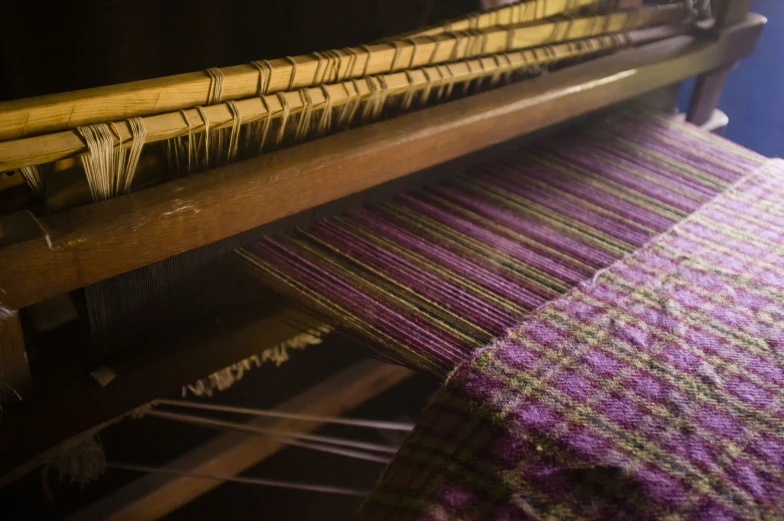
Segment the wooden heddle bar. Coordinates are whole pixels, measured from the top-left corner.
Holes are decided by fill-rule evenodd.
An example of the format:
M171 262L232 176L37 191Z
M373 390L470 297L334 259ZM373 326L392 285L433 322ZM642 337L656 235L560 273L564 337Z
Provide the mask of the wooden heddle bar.
M144 117L145 144L205 131L207 121L211 131L228 127L238 120L243 124L295 115L306 109L338 108L363 101L371 101L374 96L390 97L408 92L418 92L425 99L432 91L446 96L454 85L489 79L491 84L496 84L511 73L529 70L545 70L568 60L577 60L611 51L641 40L646 36L638 34L633 37L616 34L489 56L443 65L436 65L410 71L391 73L338 83L273 94L232 102ZM9 141L0 142L0 171L7 171L72 157L87 152L87 147L81 135L75 129L61 132ZM115 146L130 146L132 134L127 120L113 123L119 135L115 136ZM660 30L652 36L658 39Z
M684 3L644 7L605 14L547 20L531 23L414 37L396 41L260 62L148 80L0 103L0 140L8 140L101 122L173 111L223 101L240 99L310 86L477 57L634 29L639 27L673 24L687 19L691 13ZM222 87L217 100L213 100L216 74L220 76Z

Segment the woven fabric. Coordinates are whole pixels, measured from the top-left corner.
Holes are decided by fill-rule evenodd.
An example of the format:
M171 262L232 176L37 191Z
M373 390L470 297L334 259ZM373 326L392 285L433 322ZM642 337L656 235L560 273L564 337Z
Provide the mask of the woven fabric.
M563 297L542 307L462 366L450 378L384 476L364 511L365 519L382 520L655 519L677 520L784 519L784 188L784 161L774 160L680 224Z
M386 358L442 377L536 308L562 294L682 220L766 159L726 140L665 116L626 107L571 133L562 134L386 204L372 206L280 236L269 237L248 247L243 254L262 280L369 338Z

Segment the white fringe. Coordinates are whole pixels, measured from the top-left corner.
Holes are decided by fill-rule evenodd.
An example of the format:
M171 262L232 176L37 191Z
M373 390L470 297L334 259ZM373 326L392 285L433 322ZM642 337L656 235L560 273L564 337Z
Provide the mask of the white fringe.
M266 362L274 362L278 367L290 359L288 350L302 350L309 346L321 344L323 336L333 331L332 326L322 325L297 335L271 348L267 349L258 355L254 355L222 369L194 383L182 387L182 396L186 397L190 394L199 397L211 397L215 391L224 391L243 378L244 374L254 368L258 368Z
M44 460L44 476L49 469L55 469L60 481L79 484L83 486L99 478L106 470L106 457L97 434L104 428L125 418L140 419L152 408L152 404L145 404L129 412L86 432L66 440L53 449ZM301 350L309 346L321 344L323 336L333 331L332 326L322 325L289 339L256 355L249 357L182 388L182 397L192 394L199 397L210 397L217 391L223 391L242 379L246 372L267 362L273 362L278 366L289 360L288 349ZM48 483L44 479L44 486L48 488Z
M85 485L95 481L105 473L106 465L106 457L98 433L110 425L118 423L126 418L139 419L152 409L152 404L148 403L138 407L127 413L106 422L90 430L63 441L44 457L44 476L52 468L56 470L60 482L67 481L72 484ZM49 484L44 480L45 488ZM50 491L46 490L47 496Z
M46 476L48 469L52 468L56 470L59 482L67 482L83 486L97 480L104 474L106 467L106 457L97 434L93 430L64 441L59 445L44 467L44 476ZM47 482L44 478L44 485L48 486ZM48 496L50 491L46 491Z

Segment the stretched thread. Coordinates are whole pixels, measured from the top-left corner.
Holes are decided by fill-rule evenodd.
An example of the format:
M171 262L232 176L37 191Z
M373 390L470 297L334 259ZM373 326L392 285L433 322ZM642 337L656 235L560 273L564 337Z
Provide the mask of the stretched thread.
M115 147L115 141L120 139L119 131L114 123L103 123L77 128L89 151L80 157L91 193L96 202L126 193L130 190L137 166L146 137L146 129L141 118L136 117L126 121L131 134L130 148L126 149L121 143Z
M394 447L372 443L320 435L308 434L282 430L259 427L240 423L224 421L206 417L161 411L157 410L152 410L145 413L149 416L209 427L232 430L278 439L311 442L389 454L393 454L398 450Z
M234 406L212 403L165 399L158 399L154 401L154 405L165 405L169 406L235 413L239 414L264 417L280 418L311 422L326 423L385 430L409 432L414 428L414 424L395 422L337 417L328 417L316 415L286 412Z
M346 495L362 497L367 497L370 491L334 486L294 482L279 480L221 475L162 467L129 464L118 462L108 462L105 467L115 469L136 472L165 474L226 482L264 486L341 495Z
M45 179L40 170L39 166L34 165L34 166L23 167L18 170L35 194L40 196L46 194L46 184Z

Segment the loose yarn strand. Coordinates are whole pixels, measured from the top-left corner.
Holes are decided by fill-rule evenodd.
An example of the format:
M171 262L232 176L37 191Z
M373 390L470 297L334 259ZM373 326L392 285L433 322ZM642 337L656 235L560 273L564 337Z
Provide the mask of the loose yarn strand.
M228 101L227 105L232 116L232 125L230 131L228 145L226 149L226 156L225 163L231 163L237 160L239 149L240 130L242 123L242 117L235 101Z

